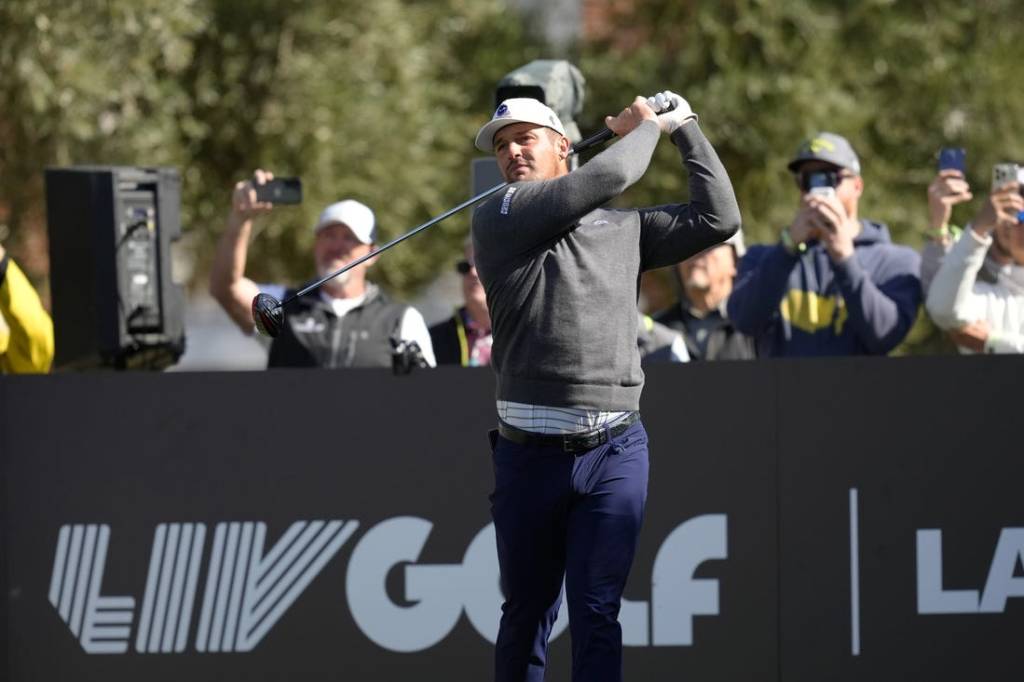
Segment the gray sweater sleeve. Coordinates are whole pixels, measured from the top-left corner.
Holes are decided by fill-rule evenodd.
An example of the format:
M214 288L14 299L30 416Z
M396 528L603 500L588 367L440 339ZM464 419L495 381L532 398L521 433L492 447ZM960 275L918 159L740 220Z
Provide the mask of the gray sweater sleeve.
M696 123L682 125L671 137L680 152L688 174L690 203L640 209L642 236L642 268L646 270L672 265L728 239L739 229L741 217L730 179L716 153Z
M555 179L512 183L507 189L492 196L473 212L473 233L479 259L484 254L502 254L504 260L522 254L572 228L580 218L610 201L643 176L658 141L660 132L657 121L644 121L638 127L575 171Z

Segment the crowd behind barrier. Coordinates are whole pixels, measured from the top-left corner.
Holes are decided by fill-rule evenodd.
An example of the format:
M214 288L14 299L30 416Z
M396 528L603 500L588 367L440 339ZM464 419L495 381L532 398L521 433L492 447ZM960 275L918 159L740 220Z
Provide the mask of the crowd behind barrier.
M860 216L857 208L865 188L859 158L845 137L825 131L804 140L788 167L796 183L794 220L780 230L778 242L745 247L742 234L670 269L678 300L668 308L648 315L638 312L638 345L645 364L787 356L1024 352L1024 198L1013 164L1003 164L980 210L964 228L952 223L953 208L974 198L961 165L941 168L928 188L921 223L925 244L919 253L891 241L886 225ZM416 308L393 300L368 278L373 259L301 298L282 337L268 344L270 366L366 367L381 366L489 365L491 350L490 319L469 239L455 268L461 279L463 302L450 317L428 328ZM298 289L278 284L257 284L245 276L247 246L254 219L269 214L275 205L257 198L257 188L273 180L273 174L261 169L235 186L227 223L212 266L209 289L233 322L248 335L254 333L249 302L260 291L282 298ZM53 358L53 323L14 261L0 248L0 372L48 372ZM325 208L315 226L313 257L316 275L321 276L374 249L377 229L371 208L348 198Z

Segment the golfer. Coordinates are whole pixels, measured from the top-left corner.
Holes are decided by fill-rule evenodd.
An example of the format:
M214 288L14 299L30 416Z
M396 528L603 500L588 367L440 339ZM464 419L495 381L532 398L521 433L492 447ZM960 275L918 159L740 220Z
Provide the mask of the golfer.
M591 682L622 679L620 605L642 522L648 479L648 444L637 410L644 380L637 344L636 310L641 271L673 265L727 239L739 228L740 215L728 176L686 100L668 91L646 100L640 97L605 124L622 139L575 171L569 172L570 143L555 112L534 99L506 99L476 136L476 147L495 154L501 173L510 185L474 210L472 230L478 273L485 287L493 333L492 364L497 374L498 430L491 433L495 478L492 506L504 598L496 650L496 681L541 681L544 677L548 638L559 607L564 578L572 639L572 680ZM611 209L604 206L643 176L662 132L677 146L689 177L689 203L637 209Z

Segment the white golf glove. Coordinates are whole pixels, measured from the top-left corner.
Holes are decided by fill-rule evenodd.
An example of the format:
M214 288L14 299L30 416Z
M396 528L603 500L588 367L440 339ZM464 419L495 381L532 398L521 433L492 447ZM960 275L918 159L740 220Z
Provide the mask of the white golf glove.
M646 99L648 104L658 115L659 126L663 132L670 135L687 121L692 120L697 120L697 116L692 110L689 103L679 95L670 91L664 91Z

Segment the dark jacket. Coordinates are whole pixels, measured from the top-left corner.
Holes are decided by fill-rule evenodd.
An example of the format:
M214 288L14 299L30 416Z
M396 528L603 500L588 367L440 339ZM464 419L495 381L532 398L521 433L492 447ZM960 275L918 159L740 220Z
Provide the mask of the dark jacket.
M809 242L805 252L791 255L780 244L751 247L741 261L734 288L728 303L728 316L739 330L754 337L758 356L881 355L893 350L906 335L915 320L922 298L919 276L920 262L918 254L908 247L892 244L886 226L861 219L862 230L855 239L853 256L838 266L833 264L825 248L819 242Z
M282 331L271 345L267 367L315 367L332 368L355 367L392 367L392 348L390 337L398 335L408 305L394 302L373 284L368 284L364 302L340 318L336 316L331 306L320 297L318 291L306 294L288 306ZM285 293L286 298L292 294L293 290Z
M688 301L684 296L678 304L658 313L653 317L656 321L682 334L692 361L739 360L756 359L753 339L737 330L733 324L724 313L724 304L720 310L714 310L703 316L697 315ZM707 334L706 339L697 338L702 334Z
M459 307L451 317L430 327L429 331L437 365L459 365L465 367L469 365L469 353L468 338L464 321L466 307Z

